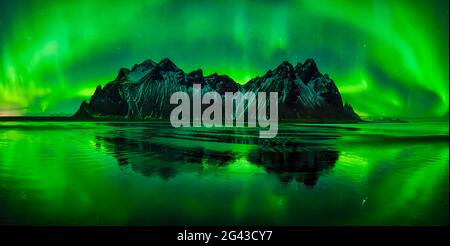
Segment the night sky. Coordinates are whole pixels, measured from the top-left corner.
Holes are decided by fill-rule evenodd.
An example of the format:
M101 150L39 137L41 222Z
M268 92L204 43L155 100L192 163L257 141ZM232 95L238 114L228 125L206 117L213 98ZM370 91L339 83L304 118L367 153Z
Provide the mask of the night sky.
M105 84L115 78L119 68L132 66L149 58L157 62L163 58L168 57L187 73L201 67L206 75L215 72L225 74L242 83L275 67L285 60L295 63L311 58L315 59L320 70L333 78L346 101L350 102L358 113L364 116L386 116L415 117L448 115L449 99L448 1L412 1L408 0L392 1L332 1L316 0L294 1L164 1L93 1L89 0L65 1L6 1L0 0L0 116L11 115L68 115L75 111L83 99L88 99L98 84Z

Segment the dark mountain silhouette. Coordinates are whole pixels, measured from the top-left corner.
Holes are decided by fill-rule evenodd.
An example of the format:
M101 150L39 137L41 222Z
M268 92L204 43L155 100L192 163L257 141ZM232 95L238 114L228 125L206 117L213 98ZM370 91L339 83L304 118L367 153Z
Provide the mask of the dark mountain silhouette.
M202 87L202 93L210 91L216 91L222 95L226 92L246 91L261 92L279 92L279 119L284 120L314 121L323 122L355 122L361 120L348 103L344 104L338 89L332 79L326 74L322 74L318 69L314 60L308 59L303 63L298 63L295 67L287 61L282 62L278 67L265 73L262 77L252 79L244 85L238 84L228 76L215 74L204 76L201 69L186 73L175 65L170 59L166 58L157 63L151 60L147 60L140 64L134 65L131 70L126 68L121 68L115 80L108 83L102 88L99 84L89 102L83 101L79 109L73 116L78 119L93 119L108 118L131 119L169 119L170 113L175 106L169 103L170 96L175 92L180 91L192 92L192 84L199 83Z

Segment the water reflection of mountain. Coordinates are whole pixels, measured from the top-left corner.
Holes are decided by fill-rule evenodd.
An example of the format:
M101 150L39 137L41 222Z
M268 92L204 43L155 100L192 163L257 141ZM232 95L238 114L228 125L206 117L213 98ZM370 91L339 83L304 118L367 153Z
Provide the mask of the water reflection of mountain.
M307 186L311 187L315 185L321 173L326 170L333 168L338 158L339 154L337 151L317 148L309 149L304 149L296 147L295 150L280 152L271 151L260 148L253 152L250 152L248 156L248 160L253 163L264 166L267 171L276 175L283 182L288 182L294 179L298 182L304 183Z
M197 172L201 172L203 166L198 164L206 163L213 165L221 166L234 160L235 158L233 154L229 152L218 152L206 151L200 148L181 148L163 144L155 143L143 140L138 140L117 136L113 136L107 137L97 136L100 145L104 145L113 155L118 161L119 165L130 165L133 170L147 176L158 175L164 179L169 179L175 176L179 172L184 171Z
M301 138L302 141L295 141L295 136L288 138L279 137L270 141L260 139L256 137L249 137L249 134L216 134L192 133L184 135L171 134L146 129L131 135L128 131L111 131L105 134L99 134L96 138L98 147L102 146L117 159L119 165L128 165L133 171L138 172L145 176L157 175L166 180L175 177L178 173L187 172L196 172L201 173L204 168L205 164L221 167L233 163L236 159L244 157L252 164L263 167L266 172L275 176L282 182L289 182L293 180L303 183L308 187L313 187L322 173L334 167L339 155L340 154L329 145L320 144L320 140L336 138L338 136L312 135ZM219 143L225 143L254 146L245 152L227 151L216 148L201 147L194 145L190 146L189 141L201 141L213 146ZM166 142L153 141L153 137L166 138ZM178 141L187 141L187 144L172 144Z

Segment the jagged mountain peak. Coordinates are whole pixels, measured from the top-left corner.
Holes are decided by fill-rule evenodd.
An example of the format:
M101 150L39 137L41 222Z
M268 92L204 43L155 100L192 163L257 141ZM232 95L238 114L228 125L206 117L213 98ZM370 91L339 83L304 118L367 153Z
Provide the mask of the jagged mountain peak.
M321 74L318 69L316 63L313 59L309 58L307 59L306 59L304 63L299 63L295 66L295 70L297 74L298 74L300 78L305 84L309 82L312 79L316 77L321 75Z
M151 60L146 60L143 64L145 65L139 65L139 67L145 66L149 68L135 71L130 74L135 74L134 79L129 80L138 82L151 81L159 81L164 80L167 73L179 74L184 72L179 68L168 58L164 58L158 63L156 63ZM129 78L132 76L128 76Z
M310 67L310 66L315 68L317 71L317 66L315 60L311 58L307 58L303 64L305 66Z
M178 71L180 70L169 58L165 58L161 60L157 65L161 70L168 71Z
M216 73L214 73L204 77L205 81L208 85L219 93L223 93L227 91L237 91L239 88L239 86L233 79L226 75L220 75Z
M146 60L139 64L135 64L131 69L131 70L127 68L120 68L118 74L115 79L114 81L117 82L123 82L127 81L136 82L138 81L144 76L148 73L153 70L153 68L157 65L153 60L149 59Z
M313 70L318 71L317 65L314 59L310 58L308 58L303 62L305 63L298 62L296 66L296 69Z
M291 63L290 63L287 61L283 61L282 63L275 68L269 76L273 76L282 77L286 78L291 79L294 77L294 68Z
M205 79L209 78L214 79L219 79L235 82L234 80L227 75L217 74L219 73L215 73L211 74L205 77Z
M203 70L201 69L196 69L198 70L194 70L189 73L188 76L195 77L203 77Z
M173 106L168 103L171 95L177 91L188 91L193 84L202 84L202 92L215 91L222 95L226 92L248 91L259 92L279 92L279 119L293 119L311 121L359 121L360 119L350 105L343 103L337 87L328 75L320 73L314 60L309 58L303 63L298 63L295 67L285 60L274 69L270 70L261 77L256 77L241 86L228 76L215 73L205 76L201 69L186 73L175 65L170 59L166 58L157 63L149 59L140 64L135 66L130 70L126 68L121 68L115 81L107 84L103 87L99 86L96 90L89 103L82 103L75 117L121 117L133 119L152 119L156 118L167 119Z
M131 71L127 68L120 68L117 76L115 79L115 81L122 81L128 79L128 75L129 75Z
M131 72L137 71L139 69L142 71L140 72L148 70L156 66L156 62L150 59L148 59L139 64L136 64L132 67Z
M277 70L293 70L293 68L292 64L288 61L284 61L279 65L278 65L276 69L275 68L275 72Z
M198 69L193 71L186 75L186 86L188 87L192 87L194 83L202 84L204 82L204 78L202 69Z

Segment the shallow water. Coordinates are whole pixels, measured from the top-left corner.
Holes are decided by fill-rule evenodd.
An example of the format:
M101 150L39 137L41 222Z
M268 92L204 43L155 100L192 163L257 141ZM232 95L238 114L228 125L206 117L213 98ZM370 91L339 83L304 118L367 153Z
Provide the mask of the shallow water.
M449 152L448 122L427 122L368 124L281 124L276 139L258 139L258 129L238 128L203 128L175 129L165 122L0 122L0 224L41 225L448 225Z

